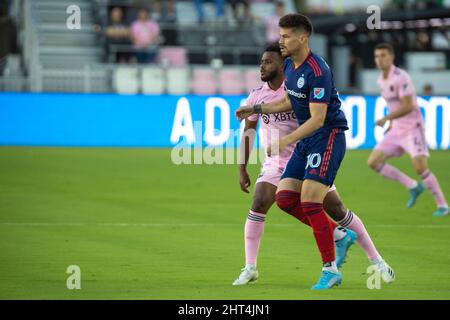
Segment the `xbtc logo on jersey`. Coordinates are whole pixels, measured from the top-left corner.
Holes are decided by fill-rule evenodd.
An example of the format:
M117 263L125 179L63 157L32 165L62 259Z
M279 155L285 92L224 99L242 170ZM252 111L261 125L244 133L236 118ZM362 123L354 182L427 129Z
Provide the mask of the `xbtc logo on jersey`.
M262 114L262 116L261 117L264 123L267 124L271 121L276 122L280 122L294 120L296 119L295 113L293 112L287 112L285 113L275 113L270 115Z
M270 122L270 116L266 114L262 114L262 115L261 117L264 123L267 124Z
M314 92L314 98L319 99L323 98L323 97L325 93L325 92L324 88L314 88L313 94Z

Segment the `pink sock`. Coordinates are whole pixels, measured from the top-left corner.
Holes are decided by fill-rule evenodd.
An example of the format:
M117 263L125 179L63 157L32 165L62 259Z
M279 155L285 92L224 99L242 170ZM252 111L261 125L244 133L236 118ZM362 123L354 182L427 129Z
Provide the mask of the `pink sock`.
M390 165L385 163L386 164L383 164L377 169L378 173L387 178L392 180L397 181L403 185L407 188L410 189L416 186L416 181L411 178L396 168Z
M434 175L430 170L427 170L421 174L421 178L424 184L434 197L437 205L439 207L447 207L448 205L446 200L441 189L438 181Z
M264 230L264 226L265 214L258 213L250 210L246 221L245 228L245 244L246 264L256 264L259 247L261 238Z
M338 222L341 226L349 229L355 232L358 237L357 241L366 254L369 260L373 260L379 258L380 256L372 241L370 236L366 230L364 225L358 216L348 209L345 218Z

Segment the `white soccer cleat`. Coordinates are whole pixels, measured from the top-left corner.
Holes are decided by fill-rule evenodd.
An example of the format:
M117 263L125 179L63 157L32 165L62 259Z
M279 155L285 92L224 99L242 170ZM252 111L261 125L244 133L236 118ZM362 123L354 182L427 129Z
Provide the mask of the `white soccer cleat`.
M395 273L393 269L383 260L382 261L376 264L378 270L379 270L381 277L385 283L390 283L394 282L395 278Z
M241 269L241 273L237 279L233 282L233 286L244 285L248 284L249 283L254 282L258 279L259 275L258 271L257 270L255 266L254 268L248 267L243 267L245 268Z

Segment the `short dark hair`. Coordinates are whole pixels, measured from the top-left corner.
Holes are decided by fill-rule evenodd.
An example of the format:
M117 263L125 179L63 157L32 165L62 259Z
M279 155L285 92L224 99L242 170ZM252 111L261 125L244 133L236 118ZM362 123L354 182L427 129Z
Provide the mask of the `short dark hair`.
M281 51L278 43L272 43L274 44L270 44L265 48L264 52L272 52L276 53L281 56Z
M312 34L313 30L312 22L311 21L307 16L300 14L287 14L280 18L279 23L279 27L284 28L294 28L298 30L306 32L309 37Z
M380 50L384 49L389 51L392 54L394 54L394 50L392 45L389 43L383 42L385 43L380 43L375 46L375 50Z

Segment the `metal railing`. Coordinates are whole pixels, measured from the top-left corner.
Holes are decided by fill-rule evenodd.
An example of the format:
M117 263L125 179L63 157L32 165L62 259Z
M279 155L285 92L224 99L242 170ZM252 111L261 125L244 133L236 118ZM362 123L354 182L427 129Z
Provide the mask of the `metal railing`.
M42 67L39 60L39 51L37 27L37 23L36 14L33 1L21 0L21 6L24 12L23 19L23 28L24 36L23 51L25 66L28 71L28 86L30 91L35 92L42 92Z

